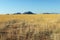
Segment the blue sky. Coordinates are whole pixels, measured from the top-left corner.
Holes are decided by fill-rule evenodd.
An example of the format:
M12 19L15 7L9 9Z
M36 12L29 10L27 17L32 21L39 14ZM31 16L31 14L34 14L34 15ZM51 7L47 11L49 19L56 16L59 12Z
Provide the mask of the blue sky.
M26 11L31 11L35 13L47 13L45 12L53 13L60 13L60 0L0 0L0 13L10 13L21 12L22 13Z

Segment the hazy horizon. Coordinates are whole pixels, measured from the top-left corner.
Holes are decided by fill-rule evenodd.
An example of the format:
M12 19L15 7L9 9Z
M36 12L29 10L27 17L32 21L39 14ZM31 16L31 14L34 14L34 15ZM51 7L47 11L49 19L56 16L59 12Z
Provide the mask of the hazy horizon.
M36 13L60 13L60 0L0 0L0 14L3 13L3 14L6 13L15 13L19 12L24 13L22 12L30 11Z

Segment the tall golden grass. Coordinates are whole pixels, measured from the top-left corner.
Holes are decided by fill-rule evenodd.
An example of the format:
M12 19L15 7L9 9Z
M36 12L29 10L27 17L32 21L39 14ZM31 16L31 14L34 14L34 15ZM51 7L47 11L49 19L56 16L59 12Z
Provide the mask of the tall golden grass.
M60 17L59 19L60 15L59 13L59 15L57 14L42 14L38 15L0 15L0 40L60 40Z

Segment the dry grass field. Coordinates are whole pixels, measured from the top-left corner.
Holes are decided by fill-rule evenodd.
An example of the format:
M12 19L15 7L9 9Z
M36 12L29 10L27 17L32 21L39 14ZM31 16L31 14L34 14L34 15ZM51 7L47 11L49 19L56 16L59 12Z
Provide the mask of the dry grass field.
M29 14L31 15L25 14L22 14L18 15L0 15L0 40L60 40L60 14Z

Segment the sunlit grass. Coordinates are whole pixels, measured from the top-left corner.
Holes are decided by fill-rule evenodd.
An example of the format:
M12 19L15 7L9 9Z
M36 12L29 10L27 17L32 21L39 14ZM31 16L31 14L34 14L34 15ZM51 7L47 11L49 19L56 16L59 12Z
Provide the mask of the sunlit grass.
M59 35L58 36L56 35L59 34L60 34L60 30L59 32L60 28L60 17L59 19L60 15L60 14L29 14L31 15L25 14L26 15L21 14L19 15L0 15L0 32L8 32L6 34L4 33L5 34L1 33L0 36L3 35L1 39L2 40L55 40L55 36L56 36L58 37L59 40ZM5 38L4 34L7 35ZM12 37L12 38L11 39L11 37ZM57 39L56 38L56 40L57 40Z

